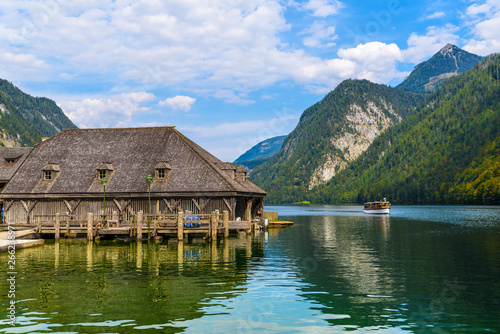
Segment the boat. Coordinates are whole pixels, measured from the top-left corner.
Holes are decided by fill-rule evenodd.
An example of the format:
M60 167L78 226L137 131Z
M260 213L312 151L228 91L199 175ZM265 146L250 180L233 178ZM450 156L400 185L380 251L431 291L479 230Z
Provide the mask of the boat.
M389 214L390 208L390 203L385 198L381 201L370 202L364 203L364 207L363 211L364 213L377 214Z

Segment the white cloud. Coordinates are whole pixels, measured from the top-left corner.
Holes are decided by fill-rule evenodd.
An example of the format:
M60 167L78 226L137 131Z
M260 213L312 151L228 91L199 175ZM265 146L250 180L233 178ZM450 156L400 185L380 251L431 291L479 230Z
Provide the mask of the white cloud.
M408 48L402 52L403 57L403 61L417 64L425 60L437 52L448 43L455 44L459 41L459 36L456 34L460 28L451 24L448 24L443 27L436 27L434 26L428 27L425 35L411 34L407 42Z
M102 127L125 127L130 126L132 117L140 113L151 112L150 108L143 105L154 100L155 96L153 94L144 92L136 92L132 93L124 93L106 98L88 98L81 101L73 101L59 102L59 106L63 109L66 114L75 124L81 128Z
M467 8L467 14L472 23L472 28L471 30L474 37L468 41L464 48L467 51L485 56L491 53L498 52L500 51L500 1L496 0L490 0L481 5L475 4Z
M159 106L166 106L172 109L177 110L181 110L186 112L190 111L193 105L196 101L196 98L189 97L189 96L178 95L172 98L168 98L165 100L158 103Z
M367 79L373 82L387 82L393 79L402 77L404 73L398 72L395 67L397 62L402 60L402 53L398 46L394 43L388 44L377 42L370 42L372 43L361 44L354 48L346 49L339 49L338 54L342 59L350 61L356 64L353 75L354 78L362 78Z
M302 33L310 36L305 37L303 41L305 46L310 47L331 47L335 45L335 40L339 38L335 33L335 26L326 26L325 22L314 22L310 28L307 29Z
M440 18L444 17L446 14L445 12L439 11L440 12L435 12L425 17L426 20L428 20Z
M54 6L34 0L26 0L22 2L24 10L20 11L16 1L8 1L10 7L4 5L0 31L9 35L0 34L0 49L8 50L16 48L22 53L36 55L36 60L47 65L39 70L40 75L69 79L93 75L110 77L117 87L128 85L136 92L173 86L178 90L202 93L232 104L247 105L255 102L247 96L251 92L283 82L293 82L320 93L332 89L342 80L361 73L367 63L339 58L327 59L311 55L282 41L281 34L291 29L285 18L286 7L280 0L217 1L191 0L168 0L162 1L138 0L133 2L113 1L54 1ZM334 27L322 22L312 24L303 42L310 47L332 47L337 37ZM294 4L320 18L336 14L344 4L335 0L310 0L301 5ZM19 79L14 70L7 77L13 80ZM384 81L391 76L386 75L376 81Z
M28 77L32 79L42 79L43 77L40 72L50 69L50 65L43 60L39 59L36 55L8 52L0 53L0 78L16 79L17 80L24 79Z
M340 1L334 0L310 0L302 6L305 9L313 12L312 15L318 17L324 17L336 14L338 13L339 9L343 7L343 5Z
M295 127L299 119L300 114L291 113L287 111L277 112L268 119L224 123L211 126L200 126L178 127L180 131L196 142L201 143L203 147L216 156L224 160L233 160L258 143L266 139L277 136L287 134Z
M494 16L498 11L500 8L500 1L498 0L487 0L482 4L478 4L476 3L470 6L466 9L466 14L470 17L484 16L489 17Z

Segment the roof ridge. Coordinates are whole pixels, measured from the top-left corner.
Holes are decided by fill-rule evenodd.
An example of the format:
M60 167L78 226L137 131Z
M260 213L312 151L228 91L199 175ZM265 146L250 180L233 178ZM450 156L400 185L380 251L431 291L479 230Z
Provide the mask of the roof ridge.
M174 126L155 126L141 127L136 126L132 127L126 127L106 128L82 128L68 129L64 129L60 132L58 133L73 131L86 131L105 130L124 130L139 129L143 130L144 129L161 129L170 128L174 129L176 127Z

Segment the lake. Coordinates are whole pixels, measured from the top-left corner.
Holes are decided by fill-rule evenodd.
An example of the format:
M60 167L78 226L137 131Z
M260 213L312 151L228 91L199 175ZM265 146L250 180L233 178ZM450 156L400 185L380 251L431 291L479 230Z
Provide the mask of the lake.
M410 206L393 206L390 215L365 215L360 206L267 206L265 211L279 211L281 219L294 221L295 225L287 228L244 234L214 243L145 242L65 240L58 242L48 240L43 247L16 251L15 309L16 327L8 324L8 254L0 253L0 267L5 276L0 281L1 292L0 332L5 333L282 333L327 333L358 332L405 333L500 332L500 207Z

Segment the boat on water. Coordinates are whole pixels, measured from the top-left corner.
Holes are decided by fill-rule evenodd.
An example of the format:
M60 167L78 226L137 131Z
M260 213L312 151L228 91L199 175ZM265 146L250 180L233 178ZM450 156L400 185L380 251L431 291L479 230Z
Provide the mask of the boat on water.
M364 202L364 207L363 211L364 213L377 214L389 214L390 208L390 202L388 202L385 197L382 201L369 202L365 203Z

